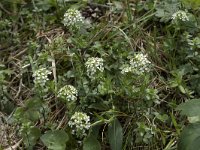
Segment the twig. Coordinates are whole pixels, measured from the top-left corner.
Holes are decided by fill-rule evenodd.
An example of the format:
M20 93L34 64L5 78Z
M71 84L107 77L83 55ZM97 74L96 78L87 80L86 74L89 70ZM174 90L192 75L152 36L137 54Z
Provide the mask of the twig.
M16 150L19 146L23 140L22 138L21 140L20 140L14 145L8 148L4 149L5 150Z
M14 98L15 99L17 99L21 92L22 86L22 77L20 80L18 91Z
M10 15L12 15L12 13L5 9L1 3L0 4L0 8L5 12Z
M60 129L62 125L66 118L66 115L64 115L64 116L57 127L56 130Z
M55 85L55 90L57 93L57 81L56 68L56 64L53 52L51 51L50 51L52 58L52 68L53 74Z

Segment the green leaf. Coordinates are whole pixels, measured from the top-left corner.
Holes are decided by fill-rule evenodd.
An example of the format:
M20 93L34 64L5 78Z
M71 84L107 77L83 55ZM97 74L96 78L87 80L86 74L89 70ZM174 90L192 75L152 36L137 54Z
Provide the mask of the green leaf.
M180 110L182 115L186 115L187 117L200 116L200 99L194 99L190 100L186 102L179 105L176 109L176 110Z
M48 149L53 150L65 150L66 146L66 142L69 140L68 136L66 132L61 130L58 130L54 131L47 131L43 136L42 134L41 140Z
M32 121L36 121L40 118L41 114L40 115L40 110L42 107L42 101L36 98L36 99L34 98L32 98L30 99L25 102L25 106L21 107L18 107L15 112L15 117L23 122L25 121L26 122L27 120Z
M23 135L23 139L25 140L23 140L25 144L28 149L33 149L33 147L36 143L39 138L40 138L41 132L39 128L35 127L31 128L29 132L25 135Z
M194 116L192 117L188 117L188 121L191 123L193 123L200 122L200 116Z
M102 102L97 102L99 103L94 103L89 106L88 108L92 108L98 110L104 111L109 109L109 108L106 104Z
M3 150L2 146L0 144L0 150Z
M161 2L157 5L156 9L155 16L159 18L160 18L160 22L166 22L170 21L172 14L178 10L179 10L180 5L181 5L178 1L174 0L176 1L172 0L166 0Z
M186 93L186 92L183 86L181 85L178 86L178 87L180 91L184 94Z
M83 150L101 150L101 146L99 142L95 137L95 136L91 134L84 140L83 145Z
M200 5L200 0L182 0L183 3L187 6L189 6L193 8L194 9L198 9Z
M123 134L122 126L121 125L117 118L114 121L113 119L113 123L112 121L108 128L108 136L110 145L112 150L122 150Z
M200 124L198 123L194 124L191 124L189 125L185 128L184 129L181 134L178 144L178 150L200 150Z
M36 98L32 98L28 100L25 102L25 104L26 108L33 109L39 109L42 105L42 101L40 99Z
M98 137L99 133L99 132L101 125L94 125L96 126L92 126L90 129L91 133L89 134L92 134L96 139Z

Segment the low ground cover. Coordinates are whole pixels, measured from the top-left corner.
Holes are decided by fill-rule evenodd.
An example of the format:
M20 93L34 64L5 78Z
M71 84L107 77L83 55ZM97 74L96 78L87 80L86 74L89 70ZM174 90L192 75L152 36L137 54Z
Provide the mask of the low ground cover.
M200 43L199 33L200 29L199 8L200 4L198 0L192 1L182 0L146 0L142 1L126 0L122 1L112 0L96 0L92 1L86 0L19 0L15 1L3 0L0 4L0 114L0 149L39 149L62 150L68 149L77 150L133 150L138 149L147 150L171 150L175 149L186 150L198 150L199 146L200 118L200 99L200 57L199 53Z

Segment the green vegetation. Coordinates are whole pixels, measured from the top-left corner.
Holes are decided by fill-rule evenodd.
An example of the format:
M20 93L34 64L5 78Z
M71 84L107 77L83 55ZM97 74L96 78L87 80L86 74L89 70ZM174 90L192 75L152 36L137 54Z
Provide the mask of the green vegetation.
M39 149L60 150L174 150L200 150L200 49L200 23L199 0L123 0L9 0L0 0L0 149L14 149L35 150Z

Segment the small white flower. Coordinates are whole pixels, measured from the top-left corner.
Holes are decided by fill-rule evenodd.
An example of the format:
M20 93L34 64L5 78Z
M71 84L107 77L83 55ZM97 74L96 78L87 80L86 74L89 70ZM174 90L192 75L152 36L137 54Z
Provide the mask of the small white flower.
M150 66L151 62L147 59L147 55L145 55L141 53L134 55L134 59L133 57L130 61L130 66L132 67L132 71L135 73L140 75L141 74L146 73L144 72L149 72L150 70Z
M95 75L97 71L103 72L104 70L103 64L103 60L102 58L94 57L90 57L85 64L85 65L87 69L87 73L88 77L93 78L95 78Z
M46 83L49 79L48 80L48 75L52 73L51 72L45 68L41 68L37 70L33 73L34 81L35 85L38 86L44 87Z
M124 74L129 73L127 72L132 72L132 67L126 64L125 66L124 64L121 68L121 73Z
M135 74L140 75L146 72L149 72L151 67L149 66L151 66L151 62L147 59L147 55L141 54L143 53L137 53L139 54L135 54L133 58L131 58L129 64L126 64L121 67L121 73L124 74L130 72Z
M189 21L189 17L187 16L187 12L180 10L178 11L173 14L171 19L174 20L180 19L181 20L185 22L185 21Z
M78 90L77 92L76 88L71 85L67 85L63 87L59 90L58 94L58 98L59 97L67 101L73 101L77 100Z
M64 15L64 17L63 22L64 26L70 26L77 27L85 21L82 20L84 20L82 15L81 15L80 11L79 11L75 9L68 9Z
M86 133L87 129L88 131L91 125L90 121L90 117L86 114L82 112L75 112L75 114L73 115L68 123L68 124L72 129L72 134L76 134L78 136L76 137L82 138L87 135Z

